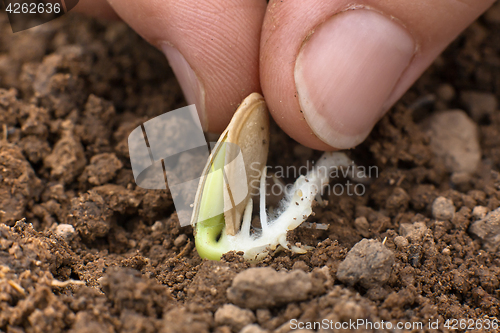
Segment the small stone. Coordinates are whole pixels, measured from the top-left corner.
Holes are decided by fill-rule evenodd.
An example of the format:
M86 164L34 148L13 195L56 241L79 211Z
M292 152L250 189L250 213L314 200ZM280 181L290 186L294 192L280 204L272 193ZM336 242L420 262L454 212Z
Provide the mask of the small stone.
M470 232L480 238L483 244L483 248L488 251L494 253L500 254L500 208L495 209L497 210L492 211L486 215L483 219L476 221L472 223L469 229Z
M104 153L93 156L90 161L90 164L86 166L82 174L79 178L79 181L83 182L87 181L89 184L96 185L101 185L106 183L113 179L116 175L117 171L121 169L123 166L122 162L120 161L114 153Z
M232 328L233 331L237 332L241 330L246 326L251 324L255 322L255 316L252 311L246 309L242 309L232 304L225 304L216 311L214 317L216 325L226 325Z
M423 249L421 245L417 244L411 244L408 248L408 253L407 251L408 257L408 262L409 262L411 266L416 267L416 268L420 266L420 262L422 258L422 251Z
M75 232L75 230L73 226L69 224L59 224L56 228L56 234L66 240L68 240L72 238Z
M455 172L451 175L450 180L455 186L459 186L468 184L471 180L471 176L470 173L466 172Z
M432 215L433 215L435 219L442 220L450 220L454 217L456 209L453 203L453 201L444 197L440 196L434 200L432 207Z
M470 114L472 119L479 121L486 116L490 115L496 111L498 106L497 100L494 94L474 91L462 91L460 95L461 101L463 102Z
M437 91L436 92L438 97L443 101L448 102L452 100L455 96L455 90L452 85L448 84L441 84L437 89Z
M307 272L309 271L309 267L304 261L300 260L294 263L292 267L292 270L301 270L305 272Z
M399 234L409 240L414 244L420 243L428 229L427 228L426 224L423 222L416 222L412 224L408 223L402 223L400 226L399 230Z
M239 332L242 333L268 333L269 331L262 328L259 325L255 324L251 324L246 326Z
M151 228L153 232L155 232L159 231L163 229L163 223L160 221L156 221Z
M399 187L396 187L391 195L387 198L386 205L386 210L391 214L395 215L399 212L404 212L408 208L410 197L405 190Z
M451 254L451 250L447 247L443 249L442 252L443 255L449 255Z
M482 219L487 215L488 211L489 211L487 207L481 206L475 206L472 212L472 216L476 219Z
M174 246L178 248L182 246L186 243L188 239L187 235L183 234L180 234L174 241Z
M394 239L394 244L400 249L402 249L406 247L409 243L407 239L405 237L401 236L396 236Z
M477 124L470 119L464 111L460 110L449 110L436 113L429 117L423 124L424 129L430 138L430 148L437 157L451 173L458 173L462 172L469 173L473 173L478 167L481 157Z
M98 238L107 236L111 227L116 219L113 210L110 209L105 199L95 191L93 190L82 194L78 197L71 198L69 213L66 220L69 224L73 225L75 229L84 240L88 242L91 242Z
M337 278L344 283L352 286L357 283L368 289L374 287L384 284L389 279L395 259L393 253L381 243L375 240L364 239L359 242L350 250L345 259L338 267Z
M364 237L369 237L370 235L370 226L368 220L366 219L367 218L363 216L355 219L354 223L357 231Z
M311 275L300 270L294 270L290 272L278 272L271 268L267 267L260 267L256 268L251 268L237 274L227 292L228 299L240 307L252 309L267 308L279 305L293 302L306 300L314 291L314 287Z

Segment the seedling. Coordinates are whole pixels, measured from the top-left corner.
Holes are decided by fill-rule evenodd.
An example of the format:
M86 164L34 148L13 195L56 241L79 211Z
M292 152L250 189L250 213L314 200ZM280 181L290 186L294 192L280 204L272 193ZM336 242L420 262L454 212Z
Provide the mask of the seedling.
M296 253L305 253L307 249L290 244L286 239L288 231L296 228L307 219L312 212L312 203L322 188L328 184L331 170L340 166L353 167L352 161L344 154L337 152L328 152L323 155L312 170L306 176L300 176L289 190L285 192L285 196L280 203L278 209L268 215L266 211L266 166L269 138L269 123L267 109L263 97L254 92L244 100L236 112L227 129L221 136L206 165L197 191L191 223L195 229L195 240L197 251L201 257L219 261L223 254L230 251L243 252L245 260L256 261L260 260L280 246ZM259 182L260 206L260 220L261 228L252 228L251 223L252 217L253 199L245 189L245 196L239 195L238 203L234 199L245 185L248 190L256 181ZM238 151L238 147L243 157L245 169L238 161ZM229 186L240 180L239 186ZM243 168L245 173L241 174Z

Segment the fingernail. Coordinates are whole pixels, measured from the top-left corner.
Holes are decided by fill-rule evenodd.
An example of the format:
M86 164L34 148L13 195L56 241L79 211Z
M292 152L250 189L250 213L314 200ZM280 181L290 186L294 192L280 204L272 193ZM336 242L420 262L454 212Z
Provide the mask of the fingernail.
M415 52L415 42L408 32L398 23L374 11L363 9L355 9L338 14L318 27L302 47L295 63L295 82L301 108L312 131L323 141L329 145L341 149L352 148L363 141L368 135L375 124L385 111L383 106L402 74L408 66Z
M195 104L200 120L202 126L204 130L207 130L208 124L205 112L205 91L203 86L199 79L189 64L181 53L169 43L162 43L161 46L164 53L181 87L188 105Z

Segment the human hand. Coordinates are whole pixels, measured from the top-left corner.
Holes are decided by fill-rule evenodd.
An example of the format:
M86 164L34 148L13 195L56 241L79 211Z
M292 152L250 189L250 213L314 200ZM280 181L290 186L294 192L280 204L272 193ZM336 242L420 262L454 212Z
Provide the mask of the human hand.
M239 103L253 91L263 92L273 118L292 138L309 147L325 150L352 148L363 141L376 123L455 37L491 5L495 0L433 0L411 1L383 0L376 2L361 0L356 3L346 0L271 0L269 4L262 0L210 0L198 1L176 0L86 0L79 3L76 9L97 16L108 17L119 16L149 42L164 52L183 90L188 104L196 104L204 130L220 132L225 128Z

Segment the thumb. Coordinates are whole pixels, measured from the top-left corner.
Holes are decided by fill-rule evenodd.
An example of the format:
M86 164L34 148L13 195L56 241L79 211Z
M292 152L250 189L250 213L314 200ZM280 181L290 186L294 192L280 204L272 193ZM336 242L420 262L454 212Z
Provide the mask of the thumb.
M440 52L466 27L492 4L494 0L434 0L412 1L383 0L375 2L359 1L360 5L353 5L351 0L313 0L309 1L275 1L269 6L265 18L261 46L261 84L273 116L282 128L297 141L314 148L325 149L331 147L344 149L354 147L365 139L377 121L400 97L431 63ZM303 16L297 20L297 13Z

